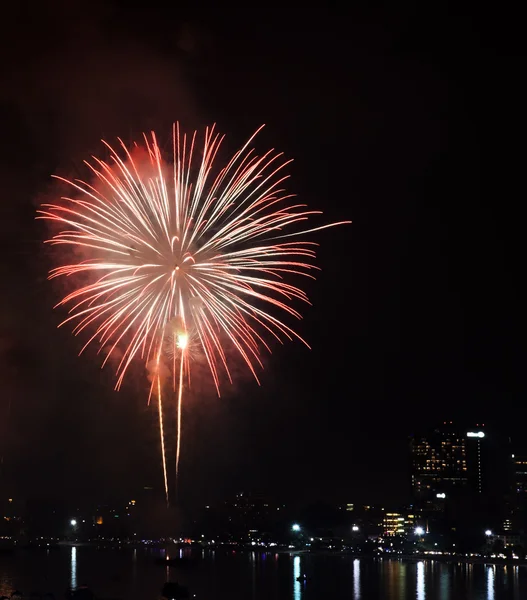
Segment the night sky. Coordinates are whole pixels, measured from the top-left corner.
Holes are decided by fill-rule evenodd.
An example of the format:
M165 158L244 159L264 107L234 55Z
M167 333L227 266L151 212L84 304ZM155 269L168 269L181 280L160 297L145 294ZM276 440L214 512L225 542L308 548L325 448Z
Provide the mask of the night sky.
M64 313L52 309L62 290L45 279L52 262L44 246L45 226L33 220L38 203L53 198L52 172L71 177L83 175L82 159L101 150L100 139L138 139L142 131L153 129L168 140L174 119L191 129L216 122L233 151L263 122L267 125L256 145L262 152L273 146L294 159L289 188L312 208L322 208L328 221L350 219L354 224L319 234L321 275L309 289L313 304L298 329L312 344L312 351L292 342L267 358L261 387L243 374L221 399L197 386L185 417L181 486L183 500L202 503L222 498L239 489L251 489L292 500L398 502L407 499L407 437L415 430L445 420L471 419L505 428L520 445L525 417L523 259L521 208L524 201L522 133L525 119L513 76L518 59L483 48L473 20L438 14L341 9L274 11L255 6L239 12L223 7L215 13L200 7L157 8L152 1L135 10L125 3L90 2L86 11L53 2L11 9L3 24L0 70L0 173L2 182L0 332L0 449L4 459L1 485L22 496L115 498L147 485L161 486L156 414L146 406L147 381L140 365L120 393L113 392L113 374L107 369L101 372L94 352L78 358L81 341L56 327ZM490 161L482 174L484 154Z

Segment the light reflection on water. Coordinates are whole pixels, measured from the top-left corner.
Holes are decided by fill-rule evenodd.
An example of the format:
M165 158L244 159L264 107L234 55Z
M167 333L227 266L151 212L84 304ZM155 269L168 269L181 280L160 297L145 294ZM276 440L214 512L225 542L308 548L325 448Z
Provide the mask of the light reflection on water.
M494 565L487 567L487 600L495 600L495 592L494 588L495 578L495 566Z
M527 597L527 566L476 564L454 564L438 561L381 560L343 556L271 554L220 550L196 553L197 561L192 569L184 570L161 567L155 561L163 555L157 550L136 549L113 551L77 546L42 552L17 551L16 556L0 555L0 595L10 596L13 590L53 592L56 598L62 598L67 587L75 587L86 581L97 595L104 598L125 598L129 600L146 600L157 597L165 579L177 580L196 595L196 600L212 598L216 600L314 600L321 598L332 600L436 600L521 600ZM174 549L171 553L176 556L180 553Z
M293 560L293 600L301 600L302 592L302 584L298 579L301 574L301 560L300 556L295 556Z
M440 566L440 595L439 600L449 600L450 584L451 573L448 565L442 564Z
M74 590L77 586L77 549L74 545L71 549L70 566L70 587Z
M426 597L425 592L425 566L423 561L420 561L417 565L417 600L425 600Z
M252 551L251 555L251 559L250 557L252 568L252 599L254 600L256 597L256 553Z
M353 596L354 600L361 600L360 583L360 560L356 558L353 562L353 592L354 592Z
M400 598L404 598L405 593L407 584L406 578L406 574L407 564L403 562L397 562L396 565L397 566L396 577L398 581L398 587Z

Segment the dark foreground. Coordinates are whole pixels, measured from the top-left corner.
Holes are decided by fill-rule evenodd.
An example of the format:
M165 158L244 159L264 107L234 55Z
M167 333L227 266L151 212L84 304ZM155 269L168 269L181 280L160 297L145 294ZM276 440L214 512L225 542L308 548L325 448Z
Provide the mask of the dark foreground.
M23 591L25 599L32 592L53 593L57 600L64 600L67 588L87 583L99 598L130 600L158 600L163 585L169 578L189 588L190 597L199 600L401 600L520 600L527 597L527 566L454 563L434 561L375 559L359 559L348 556L296 556L285 554L215 551L197 555L198 560L168 568L157 563L162 556L159 552L138 550L102 550L87 547L53 550L20 551L10 556L0 556L0 595L10 596L15 589Z

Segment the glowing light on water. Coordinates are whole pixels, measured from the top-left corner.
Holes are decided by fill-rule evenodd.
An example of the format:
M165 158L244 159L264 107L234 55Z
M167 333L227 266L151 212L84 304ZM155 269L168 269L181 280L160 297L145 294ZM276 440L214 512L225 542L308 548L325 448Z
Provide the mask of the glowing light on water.
M361 596L360 587L360 560L356 558L353 562L353 586L354 594L353 596L354 600L360 600Z
M417 600L425 600L426 597L425 592L425 569L424 562L420 561L417 565Z
M252 551L250 560L252 568L251 571L252 593L252 598L256 598L256 553Z
M447 565L442 564L440 567L440 600L449 600L450 596L450 570Z
M301 583L298 579L301 575L301 560L300 556L295 556L293 560L293 600L301 600L302 594L302 587Z
M487 600L495 600L495 593L494 589L495 579L495 574L494 567L490 566L487 570Z
M76 547L71 547L70 570L70 587L74 590L77 586L77 558Z

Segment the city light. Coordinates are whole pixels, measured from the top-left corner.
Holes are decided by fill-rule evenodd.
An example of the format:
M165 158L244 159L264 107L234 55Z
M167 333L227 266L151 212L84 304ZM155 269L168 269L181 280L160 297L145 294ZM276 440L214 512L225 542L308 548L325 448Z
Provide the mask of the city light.
M424 457L420 462L412 463L416 477L423 475L422 482L414 491L427 490L425 500L435 512L436 520L421 511L417 492L413 503L396 513L389 504L372 506L355 505L353 515L345 513L345 504L334 505L346 526L339 530L339 539L324 535L324 514L305 522L302 512L292 512L278 537L268 537L261 534L262 515L278 533L280 520L275 507L262 496L239 493L225 500L225 529L214 533L208 529L208 518L199 523L205 528L192 539L180 538L179 543L189 545L198 543L210 549L229 547L228 553L237 556L240 551L248 550L254 562L257 550L274 561L279 559L279 552L307 553L315 551L358 555L366 549L374 556L396 559L411 555L416 562L443 556L452 561L500 559L523 560L523 551L511 551L518 543L520 532L516 527L513 512L498 512L499 505L482 520L473 522L455 543L445 537L449 528L444 527L449 508L464 508L463 500L448 487L453 472L466 492L478 490L470 488L480 469L485 474L483 457L480 462L471 462L471 451L477 461L485 443L477 438L468 442L466 427L457 434L447 429L445 435L430 435L430 443L424 442L414 451L414 457ZM136 532L134 514L145 502L138 500L129 500L115 505L95 504L86 512L76 504L67 508L61 526L59 517L56 531L50 533L57 537L35 537L30 544L49 549L68 541L71 548L86 543L121 545L130 541L152 548L164 544L178 543L175 538L160 539ZM24 524L23 518L17 515L6 494L0 507L0 547L16 545L10 531ZM500 453L501 469L513 465L518 468L509 474L515 477L517 499L521 499L527 486L527 458L519 455L517 463L511 462L511 451ZM75 582L77 550L72 555L72 577ZM300 569L300 582L309 586L309 577ZM433 479L429 476L427 464L440 463L433 466ZM233 540L243 525L245 536ZM159 561L164 564L170 557L166 551ZM509 490L504 486L496 490L504 494ZM515 505L502 504L502 508L514 509ZM184 548L179 548L179 558L183 558ZM430 448L423 454L420 449L425 445ZM281 514L287 510L286 505L280 505ZM505 437L502 444L510 444L509 438ZM209 512L216 507L203 505ZM134 559L141 550L134 548ZM300 517L302 522L290 519L296 516ZM460 466L465 461L468 468Z
M481 438L485 437L485 433L481 431L477 432L467 432L467 437L477 438Z

